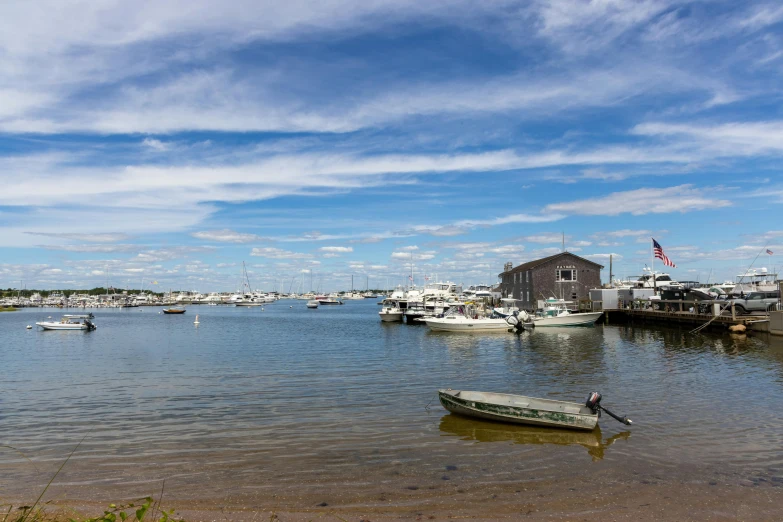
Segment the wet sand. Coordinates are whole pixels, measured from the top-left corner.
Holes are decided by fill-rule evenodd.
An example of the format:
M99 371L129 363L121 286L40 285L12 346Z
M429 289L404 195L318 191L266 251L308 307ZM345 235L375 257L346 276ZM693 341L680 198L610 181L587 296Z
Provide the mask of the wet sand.
M511 443L453 445L449 451L424 459L416 452L398 452L398 460L382 461L382 453L375 455L352 454L353 464L336 455L306 456L275 469L265 468L267 463L240 458L207 465L208 454L199 465L193 456L158 464L152 459L125 467L118 463L92 463L87 459L71 461L46 495L55 505L77 509L86 514L100 513L109 503L120 503L150 495L159 496L165 479L163 508L173 509L190 521L257 520L303 521L308 520L343 520L360 521L469 519L474 520L778 520L783 518L783 474L771 470L691 465L654 465L631 456L611 455L602 460L592 460L580 445L529 446ZM38 465L37 482L26 469L14 484L4 480L4 489L20 502L33 500L18 487L26 483L26 491L40 491L50 470L56 469L56 462ZM484 459L477 459L476 451L483 453Z

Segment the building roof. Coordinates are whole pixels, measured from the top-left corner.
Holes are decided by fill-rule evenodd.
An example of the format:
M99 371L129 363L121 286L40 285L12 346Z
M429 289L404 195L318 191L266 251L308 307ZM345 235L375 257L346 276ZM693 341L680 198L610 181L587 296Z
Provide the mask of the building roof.
M602 265L581 257L569 252L562 252L557 254L536 260L530 261L519 265L506 272L503 272L499 275L521 272L532 269L562 256L570 256L578 258L583 261L595 265L600 269L604 268Z

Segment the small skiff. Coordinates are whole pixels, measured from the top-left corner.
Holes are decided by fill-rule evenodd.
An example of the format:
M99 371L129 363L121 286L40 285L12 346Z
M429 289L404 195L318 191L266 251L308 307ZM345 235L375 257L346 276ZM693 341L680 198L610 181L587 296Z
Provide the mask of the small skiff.
M445 389L438 391L439 399L444 408L453 413L467 416L512 423L584 430L593 430L598 422L599 415L584 404L567 402L516 395L496 393Z
M164 314L184 314L186 311L186 309L182 309L168 308L169 309L164 309L162 310Z

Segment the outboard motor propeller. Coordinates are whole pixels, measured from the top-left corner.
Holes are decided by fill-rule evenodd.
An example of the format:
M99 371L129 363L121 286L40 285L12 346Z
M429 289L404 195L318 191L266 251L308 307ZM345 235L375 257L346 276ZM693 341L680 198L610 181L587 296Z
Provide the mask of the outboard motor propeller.
M600 404L602 396L599 392L591 392L588 396L585 402L585 406L589 408L592 412L600 417L602 410L616 420L626 425L632 425L632 421L626 416L620 417L614 414Z

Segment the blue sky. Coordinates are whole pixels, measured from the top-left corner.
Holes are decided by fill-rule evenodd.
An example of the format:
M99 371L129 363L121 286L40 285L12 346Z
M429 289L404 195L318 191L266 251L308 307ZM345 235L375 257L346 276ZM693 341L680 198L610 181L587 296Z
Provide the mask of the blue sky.
M405 283L412 262L417 283L426 275L468 284L494 283L505 262L519 263L559 251L563 233L568 250L605 264L613 253L616 276L639 274L649 259L649 237L655 237L678 267L669 271L680 280L733 279L765 248L770 248L753 266L775 268L783 255L783 179L780 174L783 151L783 7L778 2L573 0L516 2L324 0L320 2L91 0L2 2L0 12L0 287L90 287L110 283L212 291L235 289L243 260L256 287L288 290L292 281L313 277L323 290L349 289L352 274L358 287Z

